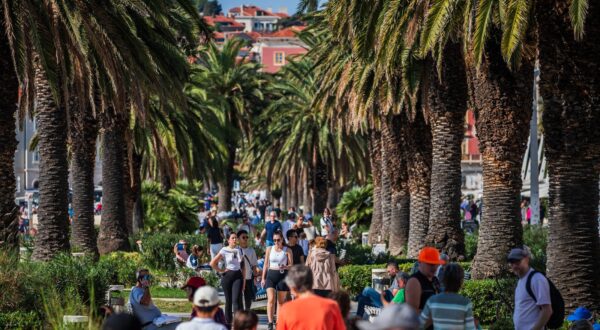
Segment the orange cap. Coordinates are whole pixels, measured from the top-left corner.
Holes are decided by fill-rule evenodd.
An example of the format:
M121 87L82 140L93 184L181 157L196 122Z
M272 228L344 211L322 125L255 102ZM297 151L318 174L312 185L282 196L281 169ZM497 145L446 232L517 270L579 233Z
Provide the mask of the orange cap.
M445 261L440 259L440 255L439 251L435 248L431 247L423 247L419 253L418 260L420 262L430 264L441 265L445 264Z

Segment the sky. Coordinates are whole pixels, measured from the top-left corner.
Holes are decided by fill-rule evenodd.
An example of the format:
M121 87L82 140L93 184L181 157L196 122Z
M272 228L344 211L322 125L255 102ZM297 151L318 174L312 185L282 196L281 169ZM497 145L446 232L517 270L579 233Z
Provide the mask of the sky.
M239 6L243 4L246 5L255 5L264 9L271 8L276 12L278 12L280 7L287 7L289 15L294 14L300 0L220 0L224 13L226 13L230 8Z

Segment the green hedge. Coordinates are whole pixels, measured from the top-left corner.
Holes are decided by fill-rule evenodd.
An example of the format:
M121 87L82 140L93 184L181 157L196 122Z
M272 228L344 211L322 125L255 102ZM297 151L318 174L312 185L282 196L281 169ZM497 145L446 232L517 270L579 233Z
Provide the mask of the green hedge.
M173 249L174 245L180 240L183 239L187 242L190 249L194 245L198 245L204 249L207 245L207 240L205 235L184 234L173 234L162 233L158 234L148 235L141 238L143 247L142 260L143 264L152 269L170 272L175 271L175 264L173 260L174 256Z
M503 280L470 280L465 282L460 293L466 296L472 301L475 315L482 324L491 324L497 320L502 320L502 325L509 321L514 299L514 290L517 280L509 279ZM352 296L357 295L366 287L371 286L371 270L375 268L385 268L385 264L377 264L373 265L349 265L341 267L338 270L342 287L349 292ZM414 264L413 262L399 264L400 269L405 272L410 272ZM470 269L470 263L460 263L464 269Z
M42 329L43 324L42 321L37 313L32 311L28 312L16 311L17 312L0 313L0 329L20 329Z

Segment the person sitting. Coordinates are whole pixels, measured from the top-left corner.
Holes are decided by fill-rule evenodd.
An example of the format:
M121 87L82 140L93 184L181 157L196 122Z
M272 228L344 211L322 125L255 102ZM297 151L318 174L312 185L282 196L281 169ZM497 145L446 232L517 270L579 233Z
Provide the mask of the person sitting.
M370 287L365 288L362 292L357 298L358 301L357 316L364 317L364 306L370 306L382 308L384 306L382 300L391 301L395 296L400 288L398 286L398 281L393 281L389 289L385 290L381 293ZM398 264L394 261L389 261L386 266L386 269L390 278L394 279L399 272Z
M189 256L187 252L187 242L184 240L180 240L179 242L174 245L173 250L174 251L176 260L179 265L184 266L186 263Z
M384 306L388 306L390 304L401 304L405 303L405 287L410 277L407 273L403 272L399 272L394 279L399 289L390 302L386 301L384 291L381 295L381 300Z
M203 286L195 291L193 298L193 309L195 313L195 317L190 320L190 321L182 323L175 329L179 330L228 330L225 326L214 321L213 319L218 310L220 301L217 290L215 288L208 286Z
M197 290L202 287L206 286L206 281L201 277L194 276L189 278L186 284L182 288L187 293L188 301L193 302L194 295ZM221 324L224 326L227 326L227 322L225 316L225 314L222 308L218 307L216 313L214 314L213 319L216 323ZM196 311L197 310L193 309L191 315L191 320L196 316Z
M175 329L178 323L165 324L160 326L154 323L161 323L157 321L162 315L161 311L153 303L150 291L150 286L152 277L147 269L141 269L136 272L137 283L132 289L129 298L129 302L132 308L133 314L139 319L144 330L163 329Z
M201 264L200 260L203 254L203 250L199 248L199 246L198 245L194 245L191 250L192 253L189 256L186 262L186 266L191 269L197 270L201 265Z

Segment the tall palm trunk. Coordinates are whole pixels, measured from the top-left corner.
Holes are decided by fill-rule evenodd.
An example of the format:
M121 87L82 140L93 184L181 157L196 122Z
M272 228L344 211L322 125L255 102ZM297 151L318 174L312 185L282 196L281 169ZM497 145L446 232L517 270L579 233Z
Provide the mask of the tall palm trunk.
M228 144L228 158L226 167L224 175L218 184L219 188L218 199L218 212L226 212L231 211L231 202L232 192L233 176L235 160L236 152L236 147L232 144ZM269 190L271 188L269 183Z
M283 175L281 179L281 194L282 192L281 201L281 209L286 211L287 213L287 210L289 202L289 178L287 175Z
M408 181L408 187L410 194L410 215L408 248L407 255L412 258L417 257L420 249L425 246L429 223L430 201L430 189L432 150L432 141L431 130L429 126L426 122L421 111L418 111L414 118L409 121L408 118L403 118L403 147L407 163Z
M408 242L409 232L409 217L410 195L408 189L408 179L406 162L400 146L401 140L401 122L399 116L393 116L384 123L383 130L383 138L382 143L385 143L390 156L389 166L391 181L391 221L389 225L389 250L391 254L397 256L407 252L405 248Z
M0 226L0 249L4 249L18 251L18 238L17 234L18 228L18 209L14 202L14 198L16 185L14 171L14 160L17 143L15 136L16 127L15 122L15 115L18 93L18 81L11 57L8 41L2 26L0 29L0 183ZM2 7L0 8L0 17L4 15Z
M328 172L327 165L319 154L315 147L313 153L312 180L312 184L313 200L312 198L313 206L313 212L318 213L322 213L326 205L327 200Z
M435 247L446 253L453 260L464 257L465 251L464 236L460 223L461 171L461 145L464 135L464 123L467 107L468 93L465 62L462 54L460 45L456 43L448 43L444 52L441 76L438 76L437 68L433 67L427 85L427 105L429 109L432 132L432 159L429 230L427 244Z
M522 183L520 172L529 132L529 122L531 117L533 76L533 60L524 57L520 68L513 71L509 70L501 55L500 46L500 32L491 31L492 38L487 43L483 62L478 70L474 68L469 68L469 86L475 112L477 130L483 157L483 213L479 233L478 248L473 264L473 277L479 279L499 276L507 271L506 256L511 248L522 244L522 230L519 206Z
M123 187L125 211L125 226L127 230L128 235L133 235L133 208L135 201L135 196L133 192L131 187L132 183L131 183L130 154L129 149L133 147L129 142L132 139L128 136L127 129L125 132L125 142L123 146Z
M310 213L314 214L314 210L312 208L312 199L310 185L310 180L309 169L307 165L303 170L303 202L304 212L306 213Z
M600 82L598 78L598 54L600 50L600 4L590 0L585 27L585 34L581 41L575 41L571 27L568 1L551 1L543 0L537 2L537 19L545 25L540 29L539 58L541 72L540 79L540 91L544 101L543 121L550 186L548 262L547 267L548 274L563 295L568 311L582 305L600 312L600 245L598 237L598 172L593 169L600 162L600 132L597 127L600 122Z
M135 234L139 233L144 227L144 212L142 200L142 194L141 190L142 184L141 171L143 155L135 151L135 146L131 146L129 152L129 156L131 172L131 188L134 198L132 217L132 233Z
M382 207L381 203L382 198L381 193L381 132L373 129L369 132L369 157L370 161L373 185L373 210L368 239L370 244L379 243L383 240L380 235L382 226Z
M38 233L36 237L34 251L32 257L36 260L50 260L59 253L70 250L69 235L68 206L68 172L67 149L67 117L65 109L60 107L54 99L44 70L38 62L35 69L35 93L36 101L35 116L37 123L39 140L40 168L39 186L40 196L40 203L38 209Z
M380 173L381 189L380 193L381 199L381 227L380 234L383 241L387 241L389 237L389 230L392 220L392 182L391 169L392 147L390 144L394 142L386 138L384 128L381 135L381 168Z
M291 177L291 193L290 202L291 206L298 208L297 207L301 204L299 204L298 183L298 174L296 170L295 169Z
M125 221L125 205L123 185L124 139L124 131L126 126L124 117L113 120L106 118L103 125L104 129L102 142L103 148L102 178L103 188L103 203L102 218L98 240L98 247L101 254L109 253L114 251L130 249Z
M81 250L94 256L98 255L95 230L94 227L94 168L96 152L96 143L98 131L97 122L90 107L80 106L76 106L70 113L69 131L70 135L70 142L72 151L71 168L72 186L73 192L72 205L74 213L71 233L73 245Z

